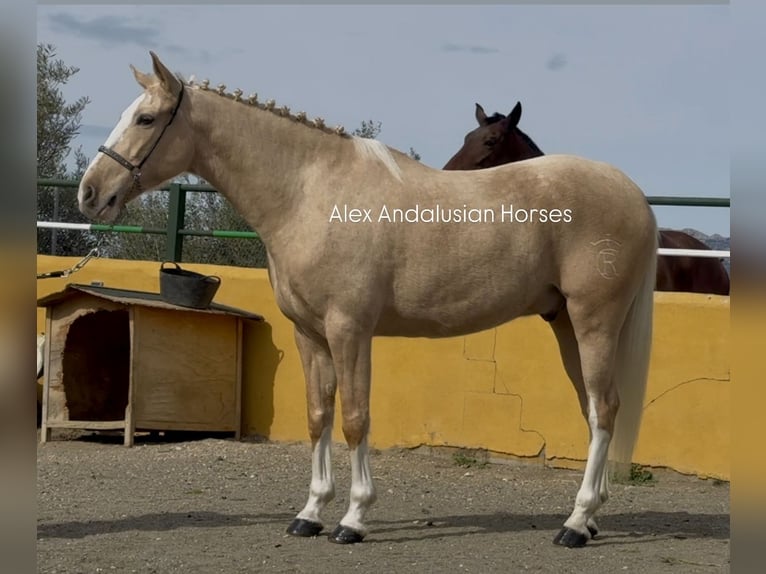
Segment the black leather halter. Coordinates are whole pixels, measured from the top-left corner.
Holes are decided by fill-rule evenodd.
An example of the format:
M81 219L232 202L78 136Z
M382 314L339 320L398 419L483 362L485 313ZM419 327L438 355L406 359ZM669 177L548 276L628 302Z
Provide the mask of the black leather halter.
M159 143L166 130L173 123L181 104L185 90L182 86L177 100L170 117L152 146L142 160L138 164L134 164L112 149L108 148L103 145L99 146L98 151L103 153L127 169L133 174L134 186L140 188L140 184L141 168L151 155Z

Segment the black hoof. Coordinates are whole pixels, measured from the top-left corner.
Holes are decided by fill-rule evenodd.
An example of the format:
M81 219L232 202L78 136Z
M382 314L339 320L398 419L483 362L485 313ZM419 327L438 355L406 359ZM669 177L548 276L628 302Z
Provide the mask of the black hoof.
M323 528L322 524L303 519L295 518L287 529L287 533L293 536L302 537L315 537L321 532Z
M587 540L587 536L584 534L568 528L564 527L559 532L553 540L554 544L564 546L569 548L582 547L586 545Z
M353 544L362 542L364 535L355 530L339 524L328 537L329 541L338 544Z

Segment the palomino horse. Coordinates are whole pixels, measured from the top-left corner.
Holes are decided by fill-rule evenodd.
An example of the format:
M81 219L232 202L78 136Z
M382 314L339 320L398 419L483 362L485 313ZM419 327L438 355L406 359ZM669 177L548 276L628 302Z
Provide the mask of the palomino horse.
M498 113L488 117L480 104L476 103L475 115L479 126L465 136L464 146L444 165L444 170L471 170L492 167L545 155L531 138L517 127L522 114L521 102L517 103L508 116ZM692 292L725 295L729 295L730 289L729 275L721 261L716 259L681 256L658 256L656 291ZM665 248L710 250L708 246L696 238L682 231L660 229L659 246Z
M312 446L312 474L307 503L287 529L295 536L316 536L324 529L320 515L335 493L330 448L336 389L340 391L343 434L350 450L351 482L349 509L328 538L337 543L360 542L367 533L365 515L376 498L368 452L372 336L451 337L491 328L522 315L540 314L549 318L591 434L583 480L572 512L554 541L565 546L582 546L597 529L593 515L607 498L607 461L611 442L611 460L629 462L639 426L650 351L657 226L642 191L615 167L571 156L551 156L479 172L450 172L430 168L376 141L348 135L341 127L329 129L322 120L246 96L179 79L152 53L153 75L132 70L144 92L129 106L83 176L78 193L79 209L90 218L113 222L129 200L183 172L196 173L217 188L260 234L268 251L269 275L279 309L292 321L305 375L309 433Z

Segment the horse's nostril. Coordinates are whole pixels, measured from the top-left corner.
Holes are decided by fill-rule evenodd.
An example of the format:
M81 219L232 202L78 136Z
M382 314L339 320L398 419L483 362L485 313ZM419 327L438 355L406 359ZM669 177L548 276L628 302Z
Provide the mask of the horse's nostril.
M84 190L82 199L84 203L90 204L94 201L96 196L96 192L95 188L91 185L87 185Z

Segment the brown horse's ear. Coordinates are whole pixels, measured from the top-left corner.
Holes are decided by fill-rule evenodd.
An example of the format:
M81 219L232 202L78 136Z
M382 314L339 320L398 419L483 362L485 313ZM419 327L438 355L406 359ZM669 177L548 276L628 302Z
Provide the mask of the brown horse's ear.
M475 114L476 119L479 125L483 127L487 124L487 117L482 107L479 103L476 103Z
M150 51L153 63L154 72L161 84L170 95L177 96L183 87L179 79L169 71L167 67L161 62L156 54L152 51Z
M151 75L143 73L137 69L131 64L130 67L137 81L142 88L147 89L154 83L154 79Z
M508 116L508 125L509 129L511 128L515 128L518 124L520 120L522 112L522 107L520 101L518 101L514 108Z

